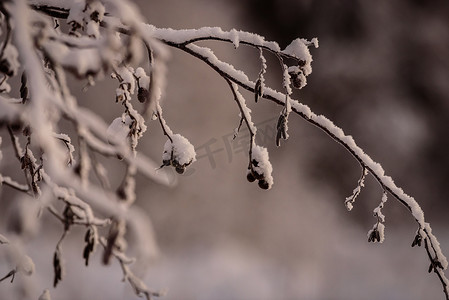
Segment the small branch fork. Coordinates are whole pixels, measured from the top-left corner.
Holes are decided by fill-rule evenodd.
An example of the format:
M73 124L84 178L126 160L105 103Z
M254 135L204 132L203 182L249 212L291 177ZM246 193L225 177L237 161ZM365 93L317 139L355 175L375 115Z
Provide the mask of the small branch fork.
M129 267L130 264L134 263L134 259L128 257L122 252L116 251L118 250L112 248L111 255L114 256L119 263L123 273L123 281L128 281L135 293L135 294L139 296L144 295L147 300L155 299L152 297L160 297L165 294L162 292L158 292L152 291L146 286L144 282L139 279L131 270ZM107 250L108 244L106 239L100 237L99 243Z
M241 95L237 89L237 85L230 81L229 79L225 78L226 82L228 83L233 95L236 102L239 108L241 117L241 121L238 128L239 128L242 123L242 121L244 121L247 127L250 134L249 157L249 166L251 166L252 154L252 150L255 143L255 137L257 129L251 120L251 116L248 108L245 103L243 96Z

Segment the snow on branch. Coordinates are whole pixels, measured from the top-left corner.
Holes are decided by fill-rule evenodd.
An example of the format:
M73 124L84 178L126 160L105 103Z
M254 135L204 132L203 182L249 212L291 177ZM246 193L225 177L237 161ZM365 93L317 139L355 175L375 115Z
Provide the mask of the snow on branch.
M312 72L312 56L309 48L318 46L318 40L294 39L284 50L276 43L256 34L233 29L228 31L215 27L177 30L145 24L136 6L125 0L18 0L0 2L1 23L5 30L0 50L0 129L7 128L15 156L23 172L23 178L15 180L5 174L0 175L0 183L33 197L55 218L61 221L64 231L56 246L54 257L55 286L62 278L62 244L72 226L87 226L83 256L87 265L98 244L104 247L103 261L107 263L114 256L121 266L125 280L129 282L137 295L143 295L148 299L161 295L150 290L131 270L129 264L134 261L126 256L127 243L125 237L128 227L138 231L151 225L149 220L141 217L137 218L133 205L135 198L135 175L139 172L158 183L171 185L172 181L158 165L139 151L138 144L151 122L157 119L167 140L163 146L162 166L172 166L180 174L196 160L195 147L180 133L173 133L163 116L161 103L166 83L165 78L168 47L175 48L201 60L218 73L228 85L239 112L240 123L235 134L244 123L249 130L247 179L251 182L258 180L259 188L270 189L274 182L267 149L255 143L257 129L241 89L254 93L255 102L262 98L273 102L282 107L277 124L276 146L280 146L280 139L288 139L288 118L292 112L322 130L347 150L361 166L362 174L351 196L346 198L345 205L350 211L363 186L368 173L379 183L383 191L380 203L374 210L376 222L368 234L368 241L380 242L384 241L385 217L382 213L388 194L404 205L410 212L419 226L412 246L423 245L430 261L429 272L435 272L442 284L446 299L449 299L448 282L444 272L449 265L430 226L425 220L424 213L414 198L406 194L384 171L381 165L375 162L355 143L354 139L324 116L313 113L309 107L292 98L293 88L302 89L307 83L307 78ZM90 87L109 73L118 83L114 99L109 100L122 108L122 113L108 124L94 112L80 107L68 87L66 73L70 73ZM260 60L259 76L250 79L244 72L218 58L211 49L201 45L200 41L215 41L232 44L236 50L243 46L253 47ZM103 167L95 159L96 155L122 161L126 170L121 183L115 190L111 188ZM277 58L283 75L279 80L283 87L282 93L265 85L265 75L268 71L265 55L272 55ZM22 73L19 99L10 96L11 90L7 80ZM66 133L59 129L61 120L70 122L72 132ZM156 252L152 236L140 241ZM146 47L149 64L144 67L141 41ZM98 228L105 225L110 231L101 237ZM62 29L58 21L65 18L69 29ZM92 169L98 179L98 184L91 179ZM54 202L64 207L63 211L56 209ZM143 253L143 257L149 257L151 253Z

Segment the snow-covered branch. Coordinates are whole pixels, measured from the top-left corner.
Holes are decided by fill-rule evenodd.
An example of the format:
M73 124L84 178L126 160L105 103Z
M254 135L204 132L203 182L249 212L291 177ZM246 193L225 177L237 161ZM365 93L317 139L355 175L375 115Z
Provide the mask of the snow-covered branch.
M294 39L284 50L275 42L269 41L257 34L235 30L225 31L217 27L183 30L156 27L145 23L137 8L130 1L110 0L61 1L55 0L1 1L2 26L6 29L0 51L0 126L7 129L15 155L25 176L17 182L6 175L0 175L0 183L32 196L57 219L63 223L64 231L57 245L53 260L55 275L54 286L62 279L62 243L72 226L87 226L83 257L87 263L97 244L104 246L103 262L107 263L114 256L120 264L124 277L131 285L137 295L144 295L148 299L161 294L150 291L142 281L134 275L129 266L132 261L125 254L126 245L125 236L128 227L143 228L136 223L132 205L136 197L135 188L137 171L160 184L171 185L171 181L162 167L171 165L181 175L196 159L196 153L193 145L182 135L171 130L163 115L161 100L164 94L167 53L167 47L175 48L199 59L219 74L228 85L239 112L240 122L236 134L244 123L249 130L247 179L251 182L257 180L261 189L270 189L273 185L272 169L267 149L255 144L257 127L252 121L251 112L240 89L254 93L255 102L262 98L278 104L281 110L277 124L276 145L280 147L280 140L288 138L288 118L292 112L325 132L348 151L360 165L362 174L352 194L345 201L347 208L351 209L364 184L365 177L369 174L379 183L383 193L380 203L374 210L376 222L368 234L368 241L380 242L384 240L385 216L381 213L389 194L406 207L418 224L417 234L412 246L423 244L430 261L429 272L434 271L441 281L445 295L449 299L448 281L444 273L449 264L417 201L402 190L368 154L355 143L354 139L324 116L315 114L309 107L292 98L292 88L301 89L307 84L307 78L312 72L310 47L318 47L318 40ZM70 73L90 86L109 73L117 82L114 101L124 110L108 125L95 113L79 106L67 83L66 73ZM251 46L260 60L260 71L257 77L252 79L232 65L219 59L212 50L197 43L202 41L215 41L232 44L237 51L240 46ZM149 123L157 119L168 140L162 146L162 166L140 153L137 145L146 131ZM105 170L95 159L96 155L123 161L126 170L119 187L112 191ZM283 92L276 91L265 84L264 76L269 70L266 63L265 55L273 55L281 64ZM8 79L17 75L21 72L20 100L11 96ZM73 131L67 134L59 129L61 120L70 122ZM143 57L140 41L145 45L148 56L148 66L142 65ZM107 237L101 237L98 232L100 225L110 228ZM65 19L70 29L61 29L56 19ZM92 169L99 182L95 185L90 176ZM55 203L63 205L64 209L61 213ZM148 220L140 217L141 223L150 224Z

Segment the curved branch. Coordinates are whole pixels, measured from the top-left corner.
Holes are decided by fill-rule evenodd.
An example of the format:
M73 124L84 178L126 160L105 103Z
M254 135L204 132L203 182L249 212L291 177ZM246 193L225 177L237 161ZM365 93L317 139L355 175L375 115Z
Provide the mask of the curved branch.
M423 211L415 199L404 192L401 188L396 185L391 177L386 175L381 165L373 160L355 142L352 136L346 135L342 129L338 127L331 121L324 116L313 113L309 107L293 99L289 98L292 111L301 117L306 121L319 128L347 150L359 163L362 167L370 173L385 191L389 193L409 210L420 228L426 233L426 240L434 251L435 258L428 250L427 252L431 262L436 261L442 262L441 268L437 266L433 269L443 285L443 289L447 299L449 300L448 284L448 280L445 276L443 270L447 269L448 264L446 258L442 253L437 240L431 232L429 224L425 220ZM249 80L245 74L226 63L221 61L207 48L191 44L187 45L164 41L167 45L181 50L203 61L213 69L221 76L234 83L251 92L256 92L256 83ZM285 94L276 91L265 86L262 97L285 107Z
M256 92L256 84L252 81L241 71L237 70L231 65L219 60L209 48L197 46L195 42L206 40L214 40L233 43L236 48L240 43L258 48L262 48L273 53L278 56L288 57L300 62L302 58L288 55L280 49L278 43L265 41L263 37L254 34L232 30L227 33L218 28L204 28L197 30L185 30L159 29L150 25L140 24L131 30L118 24L114 18L106 18L101 26L108 26L107 22L111 21L117 31L127 34L136 33L147 43L157 39L171 47L177 48L203 61L228 81L241 87L251 92ZM313 113L309 107L291 98L287 98L290 103L286 103L286 95L269 88L265 87L261 97L283 106L290 104L293 111L307 122L321 129L344 148L359 162L363 169L368 171L383 188L408 209L424 234L426 249L434 270L442 282L446 298L449 299L448 292L448 281L444 275L443 270L447 268L448 263L441 251L437 240L431 231L430 225L425 222L424 213L415 199L407 194L395 184L391 177L387 176L381 165L372 160L355 142L351 136L346 135L344 131L324 116ZM39 10L54 17L68 18L68 10L64 8L56 8L49 5L34 5L33 9ZM138 28L137 32L133 31ZM38 1L41 3L46 1Z

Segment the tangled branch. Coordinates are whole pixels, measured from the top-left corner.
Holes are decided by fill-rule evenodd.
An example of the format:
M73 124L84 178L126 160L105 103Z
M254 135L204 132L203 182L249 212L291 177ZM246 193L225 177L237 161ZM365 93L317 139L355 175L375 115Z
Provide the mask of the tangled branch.
M133 261L126 256L126 224L132 223L132 205L135 199L135 178L137 171L158 183L170 185L170 180L160 169L171 165L180 175L197 159L193 145L182 135L173 133L163 116L161 102L165 85L166 46L180 50L202 61L219 74L228 85L239 112L240 122L236 134L244 123L250 132L247 177L250 182L257 180L261 189L270 189L274 183L268 151L255 143L257 128L251 120L251 113L239 88L252 92L257 103L262 97L281 106L277 126L276 145L280 147L280 139L288 139L288 120L292 112L323 131L348 151L360 165L362 174L352 195L345 200L346 208L351 209L364 184L365 177L369 174L378 182L384 192L381 201L374 211L376 222L368 234L368 241L380 242L384 240L384 216L381 211L389 194L407 208L419 226L412 246L423 244L430 262L429 272L434 272L441 282L445 296L449 299L448 281L444 273L448 263L432 230L416 200L395 184L392 178L386 175L381 165L375 162L355 143L354 139L324 116L315 114L309 107L292 98L292 88L302 89L307 83L307 76L312 73L310 46L318 47L318 40L294 39L284 50L276 43L255 34L236 30L224 31L220 28L207 27L194 30L161 29L145 23L138 12L128 1L110 0L63 1L41 0L1 1L0 8L6 33L0 49L0 71L2 75L0 90L6 96L0 96L0 128L6 126L17 158L20 162L26 185L7 176L0 175L0 182L18 191L36 198L52 215L63 223L64 231L54 253L55 286L62 278L62 242L72 226L87 226L83 256L87 265L91 254L99 243L104 249L103 261L107 263L114 256L120 264L126 281L130 283L137 295L143 295L148 299L161 295L150 290L127 266ZM124 110L109 126L97 115L80 107L68 88L65 76L70 73L91 85L109 71L118 82L115 100ZM242 45L254 48L258 53L261 68L257 78L251 80L244 72L221 60L208 47L198 45L202 41L216 41L233 44L236 50ZM147 123L158 118L162 130L168 139L163 148L162 167L138 152L137 146L147 128ZM125 166L126 171L120 186L114 191L110 188L102 167L95 159L95 155L120 159ZM264 76L268 71L265 58L267 54L277 57L283 75L282 80L283 92L279 92L265 85ZM21 79L20 99L9 97L10 86L7 81L18 74L21 67L23 71ZM75 132L74 137L56 130L61 119L69 120ZM141 40L147 49L149 66L135 68L131 66L141 63L142 54L137 45ZM53 18L65 19L71 28L66 33L55 25ZM110 232L104 237L99 236L98 226L107 226ZM92 168L100 184L94 184L88 179ZM135 108L134 98L144 104L141 111ZM73 141L78 141L79 153L75 159ZM62 214L54 206L54 202L65 206ZM19 136L21 132L26 140L23 150ZM12 271L5 278L13 277L16 271Z

